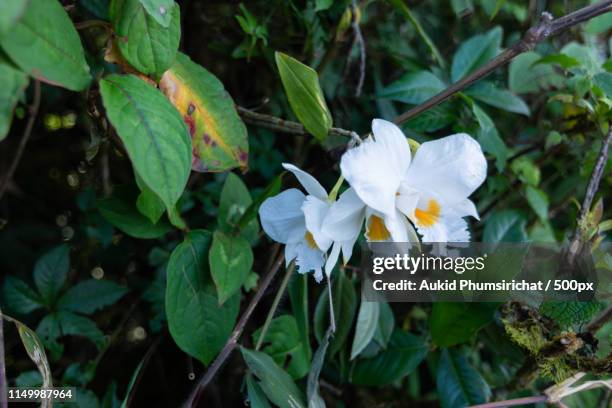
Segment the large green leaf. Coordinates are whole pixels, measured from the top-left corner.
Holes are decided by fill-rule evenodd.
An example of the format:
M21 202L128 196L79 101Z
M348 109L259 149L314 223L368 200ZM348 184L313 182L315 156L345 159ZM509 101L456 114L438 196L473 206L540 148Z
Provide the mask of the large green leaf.
M49 251L37 260L34 269L34 281L42 298L47 305L52 305L58 297L59 293L66 281L70 263L69 255L70 249L67 245L63 244Z
M511 242L523 242L526 240L527 236L525 229L526 221L524 217L520 212L513 210L504 210L491 214L486 220L483 235L483 242L488 243Z
M141 214L147 217L152 224L157 224L165 210L165 205L157 195L151 190L137 173L135 173L135 181L141 191L136 201L136 207Z
M153 15L149 14L140 0L114 0L111 6L111 17L117 37L117 43L124 58L135 68L142 73L159 77L172 65L177 52L180 40L180 9L177 5L169 8L166 14L172 16L168 25L164 26L159 23Z
M331 332L332 327L328 327L326 333L312 359L312 366L307 379L307 388L308 408L325 408L325 403L319 392L319 379L325 360L327 349L329 345L329 341L333 333Z
M478 141L481 145L484 151L494 156L496 160L496 168L500 173L504 170L509 154L508 148L500 136L498 131L493 121L487 113L477 104L473 102L472 106L472 110L479 125L479 130L477 135Z
M456 111L450 103L442 103L420 114L406 122L405 126L418 132L434 132L449 126L457 120Z
M271 407L266 396L261 388L254 378L252 374L248 373L246 376L247 391L249 402L249 406L253 408L271 408Z
M523 100L508 90L496 87L493 83L486 81L480 81L466 90L465 93L470 96L494 107L508 111L521 114L528 116L530 113L529 108Z
M163 76L160 81L160 88L180 113L188 128L193 144L193 152L192 165L193 170L201 172L211 172L223 171L236 167L246 168L248 164L248 141L246 127L238 115L232 98L226 91L222 83L212 74L201 66L195 63L187 56L179 52L173 65Z
M240 296L235 296L220 306L208 272L208 261L207 257L211 240L211 235L208 231L194 230L189 233L184 242L178 245L173 252L167 265L166 310L169 330L176 343L182 350L206 364L212 360L222 347L231 333L239 311Z
M442 408L462 408L473 405L481 404L486 402L490 394L490 389L484 380L476 370L470 365L465 356L460 350L443 349L438 363L437 376L437 387L440 401Z
M378 328L380 315L380 306L379 302L367 301L362 297L361 303L358 315L355 333L352 345L351 354L350 358L353 359L358 356L373 338Z
M386 98L409 104L418 104L423 102L441 91L446 87L445 83L429 71L419 71L417 72L411 72L406 74L386 87L378 93L378 97L382 98Z
M72 22L59 1L55 0L31 0L23 15L4 36L0 41L0 45L13 61L23 70L30 75L44 82L64 87L74 91L79 91L84 89L89 85L91 78L89 70L78 34Z
M8 1L4 1L0 3L0 40L13 26L21 17L24 13L29 1L30 0L12 0Z
M273 319L263 340L263 351L270 355L279 366L284 367L293 379L298 379L303 377L308 372L310 365L308 349L304 343L299 331L295 318L290 315L282 315ZM261 335L261 328L253 333L253 339L254 343L258 343Z
M100 89L107 115L120 137L136 171L145 183L164 203L167 209L173 209L184 190L190 172L191 154L191 142L185 125L177 111L157 89L133 75L110 75L100 81Z
M280 52L276 52L275 57L282 83L293 111L306 130L312 134L320 141L324 140L327 136L327 134L332 125L332 117L326 104L316 71L293 58Z
M158 23L164 27L168 27L171 23L173 17L172 8L178 7L174 1L175 0L139 0L144 7L148 14L154 18Z
M97 206L102 216L114 226L132 237L143 239L153 239L161 237L171 230L171 226L166 220L162 220L155 224L139 212L134 204L136 197L134 190L123 186L115 187L112 197L97 201Z
M608 72L604 72L598 74L594 76L594 83L599 87L606 97L612 99L612 73Z
M111 281L105 280L88 279L68 289L64 295L59 300L58 306L62 309L85 314L90 314L105 307L113 304L127 293L127 289L123 286Z
M496 27L486 33L474 36L465 41L460 45L453 58L451 69L451 78L454 83L469 74L487 62L499 53L502 37L502 28Z
M251 242L256 241L259 231L259 225L256 218L251 219L247 224L241 227L239 223L246 211L252 203L252 199L247 187L241 179L236 174L229 172L221 191L218 215L219 228L223 231L229 233L239 229L242 236Z
M96 326L95 322L87 318L68 311L63 311L59 310L56 314L59 327L58 333L62 336L75 336L84 337L92 341L99 349L103 347L106 341L107 341L102 331Z
M28 78L26 74L19 70L14 68L0 58L0 76L3 82L0 88L0 141L4 139L8 133L10 128L14 109L28 83Z
M237 293L251 270L253 262L253 254L250 244L245 238L226 234L220 231L215 231L209 257L209 262L211 274L216 287L220 304L222 304L227 300Z
M431 316L429 320L431 336L434 343L442 347L446 347L465 342L470 341L480 329L493 320L495 310L498 308L499 304L495 303L467 303L439 302L434 304Z
M310 328L308 290L308 274L293 274L288 285L288 292L292 311L295 318L298 329L300 332L302 343L306 346L309 360L312 353L310 345Z
M382 299L379 301L380 307L380 314L376 331L375 331L373 340L377 342L382 348L386 348L389 342L395 327L395 318L392 310L388 303Z
M529 204L539 218L543 221L548 221L548 214L549 202L547 194L543 191L535 187L529 185L526 187L525 194L526 198Z
M3 288L4 299L5 303L11 310L20 314L27 314L45 305L39 294L34 291L27 283L10 275L8 275L5 280Z
M306 408L304 396L300 389L296 385L289 374L288 374L277 365L272 358L265 353L251 350L241 347L241 352L246 364L249 368L260 381L258 384L271 402L277 405L281 408Z
M411 373L421 363L428 353L428 345L424 338L399 330L395 330L389 343L388 348L374 357L365 359L358 359L352 373L351 382L358 385L366 385L379 386L392 383Z
M355 316L357 304L356 293L352 282L342 272L333 280L332 287L333 308L336 325L336 329L333 339L330 344L329 354L333 356L337 352L345 345L345 341L350 331ZM324 336L325 331L329 325L329 313L330 313L328 292L324 289L319 298L315 310L314 327L316 338L321 342Z

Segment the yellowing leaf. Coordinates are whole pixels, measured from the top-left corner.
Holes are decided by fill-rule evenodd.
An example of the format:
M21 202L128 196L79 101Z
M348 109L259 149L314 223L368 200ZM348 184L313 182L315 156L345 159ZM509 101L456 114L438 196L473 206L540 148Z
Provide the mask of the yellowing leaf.
M186 123L192 139L193 150L192 169L201 172L220 172L236 167L246 168L248 164L248 143L246 127L238 115L233 101L219 80L207 70L190 60L188 56L178 52L174 65L165 72L160 81L160 88L180 113Z

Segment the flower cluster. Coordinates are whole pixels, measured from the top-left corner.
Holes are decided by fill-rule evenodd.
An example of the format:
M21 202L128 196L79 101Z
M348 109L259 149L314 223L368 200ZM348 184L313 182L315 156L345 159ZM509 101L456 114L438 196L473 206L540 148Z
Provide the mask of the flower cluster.
M297 189L290 189L266 200L262 205L259 212L263 229L275 241L285 244L285 259L287 264L294 259L300 274L313 271L317 282L323 278L322 270L329 276L342 251L344 263L348 262L365 221L365 238L370 242L417 242L419 233L423 242L467 242L471 238L464 217L472 216L478 219L476 207L468 197L484 182L487 172L487 163L479 144L467 134L456 134L421 144L413 158L407 138L399 128L391 122L375 119L372 123L372 136L342 156L340 166L342 175L350 186L336 201L335 194L329 194L314 177L291 164L283 164L284 168L295 175L307 194Z

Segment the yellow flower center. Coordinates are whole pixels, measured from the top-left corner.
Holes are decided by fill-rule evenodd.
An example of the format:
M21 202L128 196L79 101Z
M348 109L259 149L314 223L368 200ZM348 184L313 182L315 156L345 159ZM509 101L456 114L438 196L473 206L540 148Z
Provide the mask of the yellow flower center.
M308 245L311 249L318 249L318 247L316 243L312 234L308 231L305 234L305 239Z
M367 237L369 241L386 241L390 239L391 235L385 225L383 220L379 217L375 215L371 215L369 218L367 232Z
M430 198L426 209L415 208L415 212L416 224L421 227L430 227L437 223L439 219L440 215L440 205L434 200Z

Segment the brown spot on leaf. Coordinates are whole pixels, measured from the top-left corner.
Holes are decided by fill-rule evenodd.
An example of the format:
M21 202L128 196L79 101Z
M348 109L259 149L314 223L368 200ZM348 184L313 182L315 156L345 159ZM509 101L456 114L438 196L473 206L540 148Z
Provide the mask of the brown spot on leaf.
M183 118L188 127L189 132L191 137L193 138L195 134L195 122L193 118L187 115L185 115L184 118Z
M210 145L212 141L211 136L209 134L205 133L203 135L203 140L206 145Z
M187 115L191 116L195 110L195 107L193 103L188 104Z

